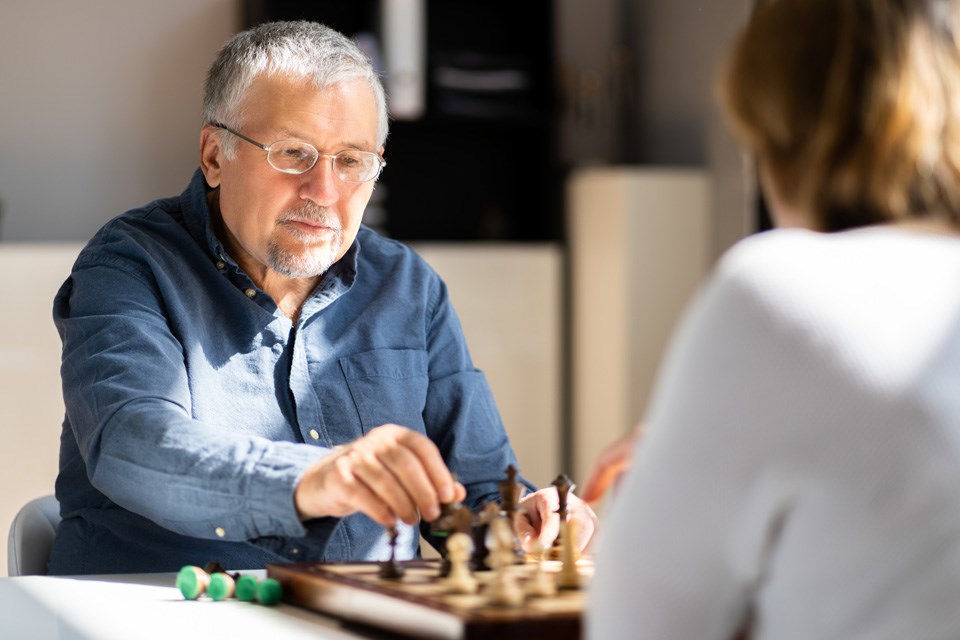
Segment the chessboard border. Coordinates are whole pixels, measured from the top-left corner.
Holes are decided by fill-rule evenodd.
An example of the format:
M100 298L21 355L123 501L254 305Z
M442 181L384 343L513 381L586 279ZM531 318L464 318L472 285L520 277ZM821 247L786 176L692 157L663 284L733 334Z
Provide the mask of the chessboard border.
M554 640L580 640L582 624L582 612L553 612L531 611L522 607L515 610L504 609L493 619L479 608L475 614L428 597L403 592L400 588L338 572L324 567L371 565L371 570L379 567L379 562L350 562L326 565L317 563L266 564L267 574L281 583L285 602L351 622L390 632L404 637L434 640L529 640L536 637L548 637ZM438 569L439 563L435 560L409 560L399 563L406 569Z

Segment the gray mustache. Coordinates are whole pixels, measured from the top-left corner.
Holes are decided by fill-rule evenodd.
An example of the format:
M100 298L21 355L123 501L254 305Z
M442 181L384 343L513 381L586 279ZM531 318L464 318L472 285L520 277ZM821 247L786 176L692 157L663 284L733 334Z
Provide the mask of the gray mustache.
M277 222L282 223L297 220L303 221L318 225L324 226L338 231L342 231L339 220L336 217L328 215L323 208L312 205L306 205L302 207L291 211L284 212L279 218Z

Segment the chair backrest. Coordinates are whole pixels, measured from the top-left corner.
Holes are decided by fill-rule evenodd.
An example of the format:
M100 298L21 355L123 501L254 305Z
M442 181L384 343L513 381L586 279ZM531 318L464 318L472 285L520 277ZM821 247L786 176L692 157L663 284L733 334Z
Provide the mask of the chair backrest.
M14 519L8 535L8 576L33 575L46 575L49 557L57 527L60 521L59 504L54 495L48 495L31 500L20 509Z

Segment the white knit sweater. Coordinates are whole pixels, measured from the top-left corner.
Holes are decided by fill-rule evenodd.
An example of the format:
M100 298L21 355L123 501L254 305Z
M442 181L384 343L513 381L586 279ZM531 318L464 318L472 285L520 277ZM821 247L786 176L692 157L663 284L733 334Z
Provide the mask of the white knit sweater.
M646 421L648 430L601 533L596 575L589 594L588 636L595 639L637 638L645 640L731 638L748 614L753 616L753 639L822 640L960 638L960 238L883 227L828 234L783 229L758 235L740 243L727 254L681 323L661 372Z

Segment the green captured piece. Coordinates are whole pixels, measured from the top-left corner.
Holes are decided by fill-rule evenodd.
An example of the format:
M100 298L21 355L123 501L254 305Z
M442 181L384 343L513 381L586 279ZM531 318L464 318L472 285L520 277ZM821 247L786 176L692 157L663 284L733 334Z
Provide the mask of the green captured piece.
M233 597L235 590L235 581L229 574L222 572L211 574L209 584L207 588L208 595L215 601L221 601Z
M242 575L237 578L235 586L235 596L237 600L248 602L253 602L257 596L258 581L254 576L248 575Z
M277 580L270 578L265 578L257 587L256 597L258 601L264 605L271 606L280 601L282 594L282 588Z
M189 565L181 568L176 579L176 586L186 600L195 600L206 591L210 582L210 575L198 567Z

